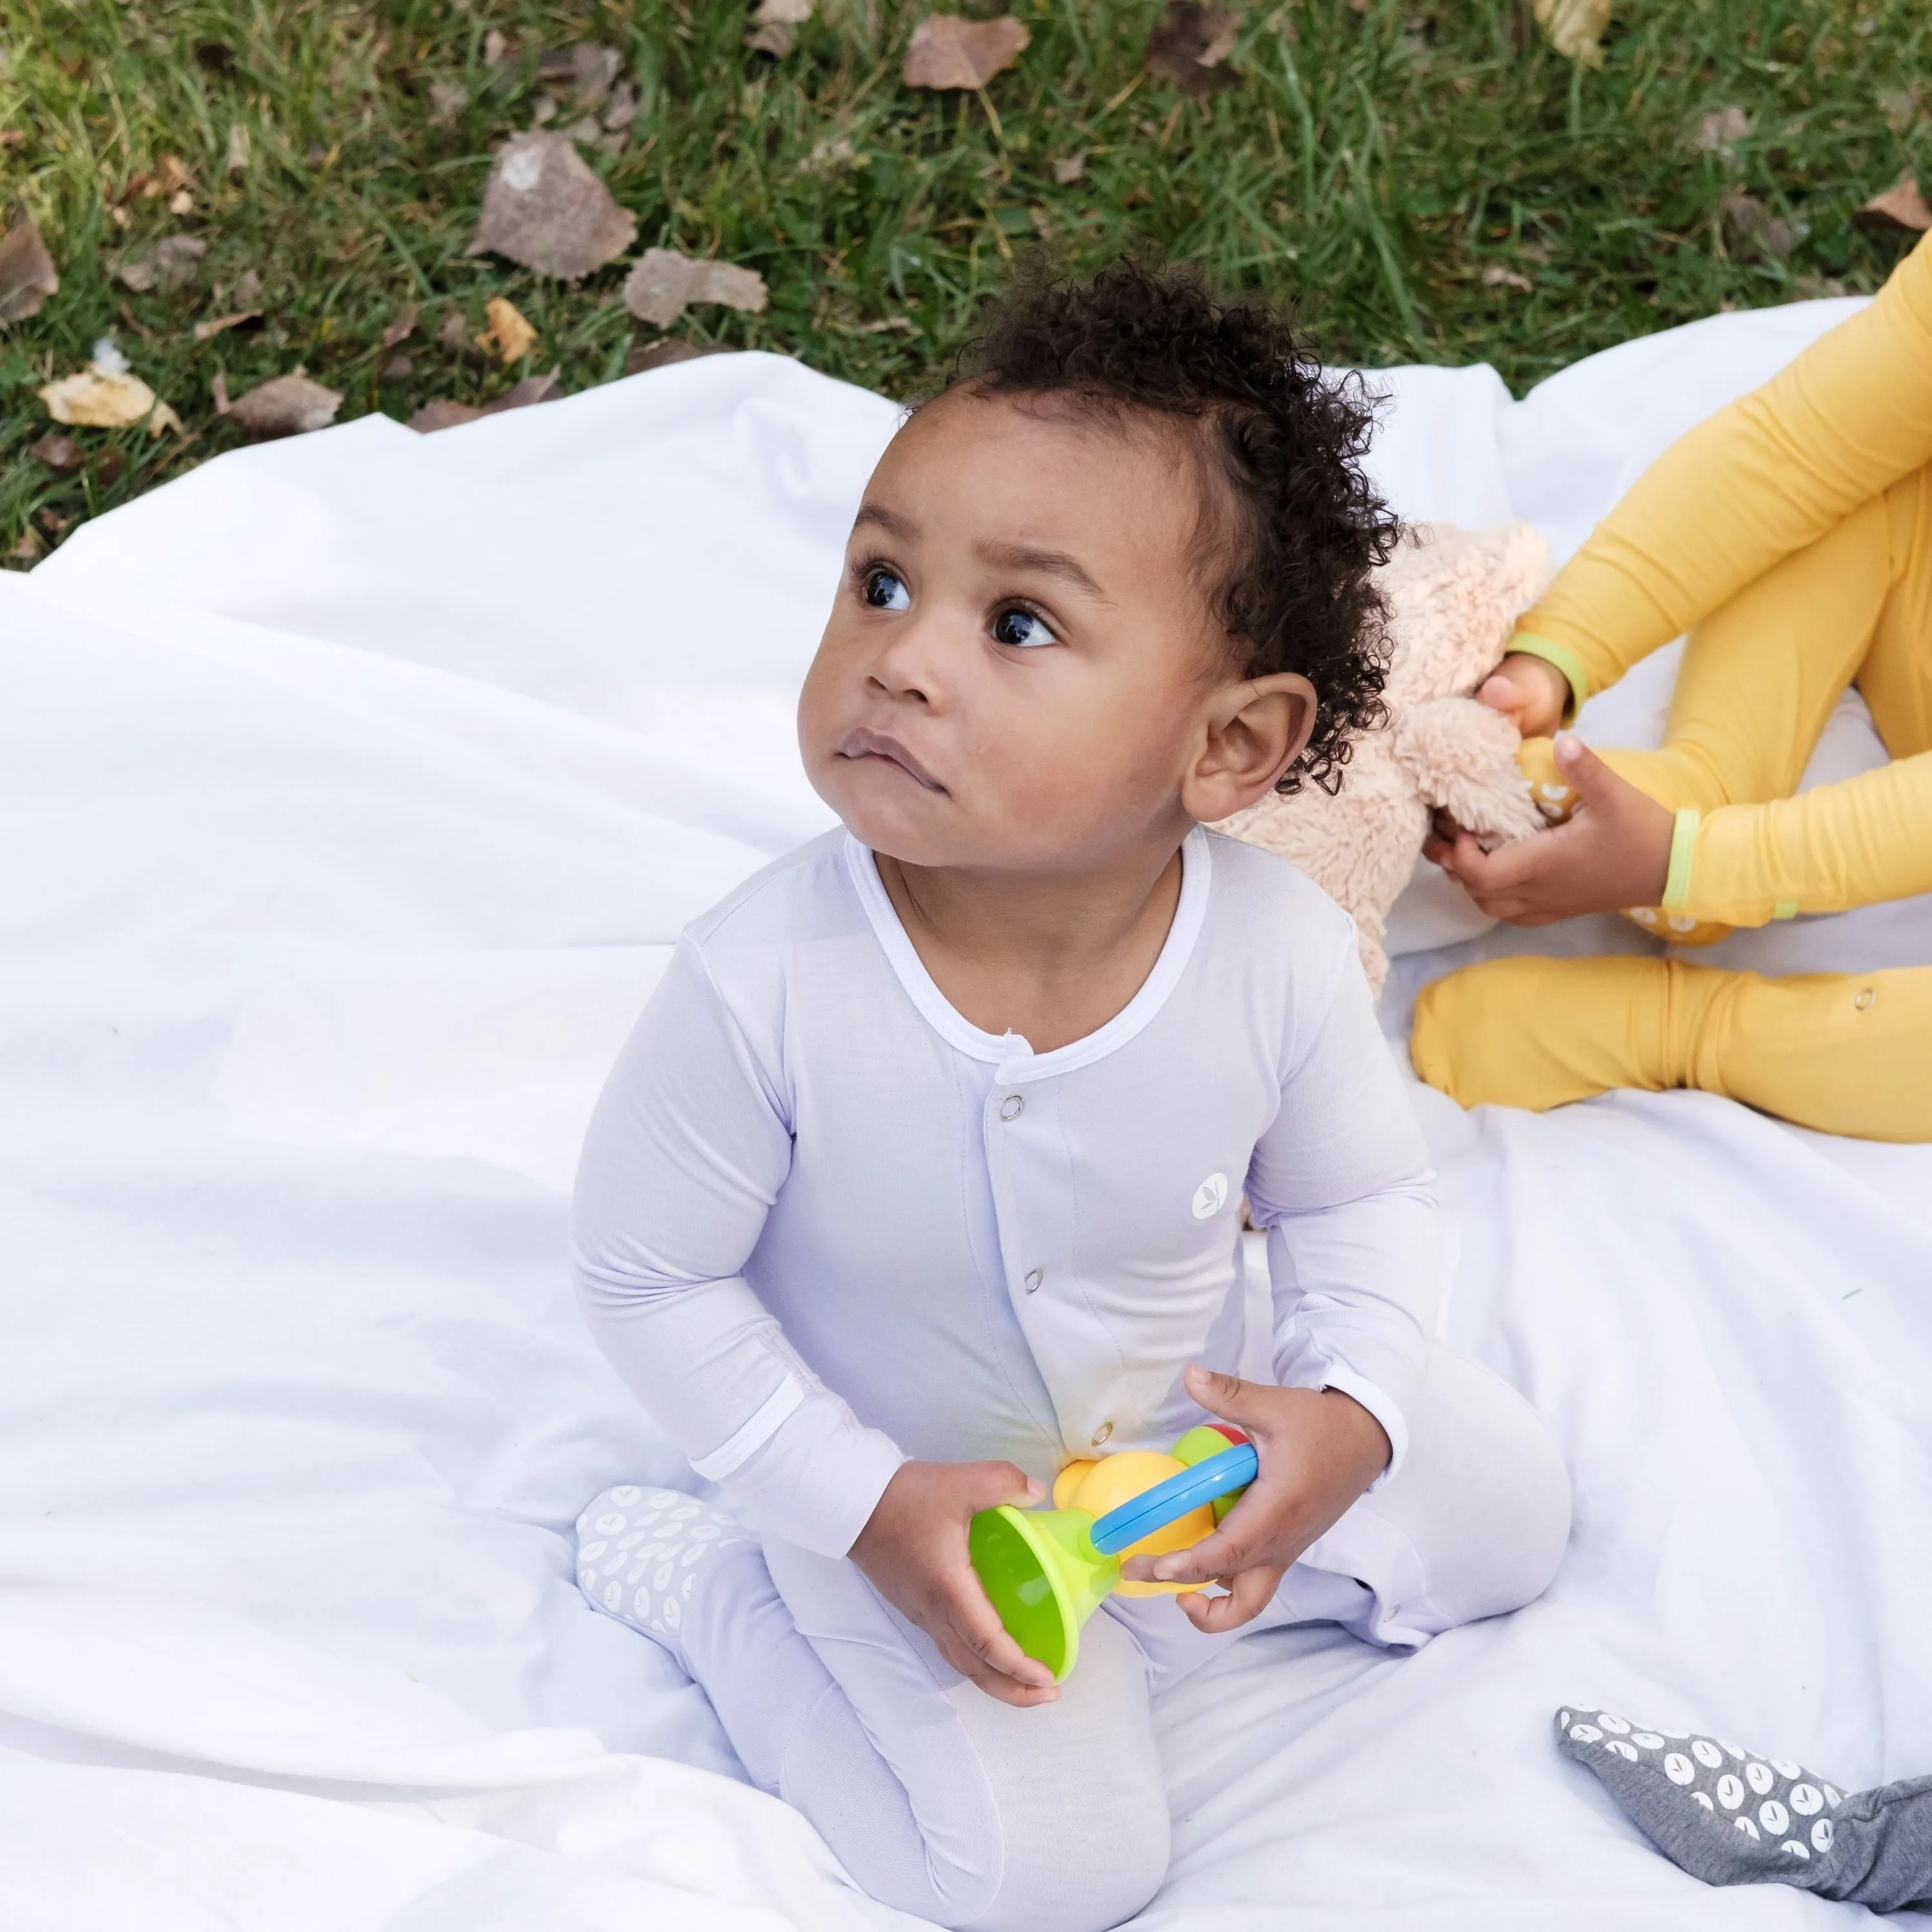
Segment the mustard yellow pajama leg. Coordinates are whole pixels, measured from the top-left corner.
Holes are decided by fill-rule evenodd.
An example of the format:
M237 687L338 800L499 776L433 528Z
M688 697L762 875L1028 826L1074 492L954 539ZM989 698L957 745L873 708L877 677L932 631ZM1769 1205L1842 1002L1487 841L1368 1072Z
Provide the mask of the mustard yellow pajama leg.
M1707 813L1725 805L1762 802L1791 795L1840 695L1860 671L1900 567L1886 500L1876 497L1813 543L1783 559L1695 627L1688 640L1660 750L1596 748L1618 774L1672 811L1690 808ZM1576 802L1555 763L1550 740L1530 739L1522 746L1519 762L1547 818L1560 823ZM1730 928L1646 908L1632 909L1633 919L1675 944L1703 944L1724 937Z
M1411 1057L1420 1077L1466 1106L1494 1103L1540 1111L1622 1087L1652 1091L1687 1087L1727 1096L1794 1124L1845 1136L1895 1142L1932 1142L1932 968L1772 978L1659 959L1620 957L1576 960L1523 956L1470 967L1425 988L1416 1005Z

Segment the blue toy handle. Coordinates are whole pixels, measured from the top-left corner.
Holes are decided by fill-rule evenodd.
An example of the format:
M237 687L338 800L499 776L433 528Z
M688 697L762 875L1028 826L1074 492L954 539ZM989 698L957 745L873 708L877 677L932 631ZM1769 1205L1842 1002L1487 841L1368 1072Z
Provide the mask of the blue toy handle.
M1096 1552L1112 1556L1160 1530L1201 1505L1252 1484L1258 1473L1258 1455L1252 1444L1239 1444L1173 1476L1108 1512L1096 1522L1089 1536Z

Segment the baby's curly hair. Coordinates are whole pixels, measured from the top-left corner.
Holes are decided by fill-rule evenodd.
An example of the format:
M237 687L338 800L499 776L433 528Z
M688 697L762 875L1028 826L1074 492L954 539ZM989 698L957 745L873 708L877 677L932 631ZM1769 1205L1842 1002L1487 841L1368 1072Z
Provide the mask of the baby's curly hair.
M1195 424L1204 478L1219 477L1228 504L1203 500L1203 527L1225 526L1210 602L1250 677L1293 670L1310 679L1319 700L1313 734L1276 788L1292 794L1306 780L1336 791L1356 734L1382 724L1388 652L1384 606L1371 572L1390 555L1399 526L1359 466L1372 427L1372 406L1358 380L1327 376L1286 315L1260 302L1218 302L1194 273L1124 261L1083 282L1051 278L1034 269L993 310L982 332L964 349L949 388L968 383L980 393L1062 397L1076 406L1111 414L1146 411Z

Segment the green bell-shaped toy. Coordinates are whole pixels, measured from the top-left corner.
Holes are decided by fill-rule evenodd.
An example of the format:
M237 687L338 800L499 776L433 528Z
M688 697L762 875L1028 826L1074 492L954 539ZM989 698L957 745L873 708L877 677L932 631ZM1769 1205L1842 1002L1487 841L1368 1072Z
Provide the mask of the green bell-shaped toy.
M1172 1592L1182 1586L1122 1583L1122 1558L1190 1546L1208 1533L1257 1472L1256 1453L1244 1437L1204 1426L1187 1432L1168 1456L1138 1451L1070 1466L1054 1486L1056 1502L1090 1501L1105 1514L1076 1506L1026 1511L1007 1505L977 1513L969 1525L969 1558L1004 1625L1025 1654L1048 1666L1057 1682L1064 1681L1077 1660L1081 1628L1096 1607L1118 1588L1137 1595Z

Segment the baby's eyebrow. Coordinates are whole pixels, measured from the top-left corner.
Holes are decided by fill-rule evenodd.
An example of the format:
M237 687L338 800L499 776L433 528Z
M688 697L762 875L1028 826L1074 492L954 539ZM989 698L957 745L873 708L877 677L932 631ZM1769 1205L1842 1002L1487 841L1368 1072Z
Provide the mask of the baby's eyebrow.
M855 518L854 530L869 525L877 526L901 542L915 541L918 534L917 526L909 518L885 506L868 501L862 504Z
M1066 553L1021 544L994 543L978 545L977 554L986 561L998 567L1037 572L1062 578L1102 604L1112 602L1094 578L1074 557Z

